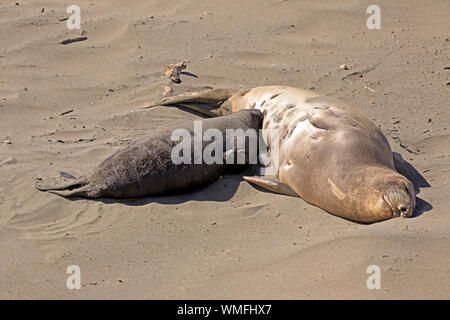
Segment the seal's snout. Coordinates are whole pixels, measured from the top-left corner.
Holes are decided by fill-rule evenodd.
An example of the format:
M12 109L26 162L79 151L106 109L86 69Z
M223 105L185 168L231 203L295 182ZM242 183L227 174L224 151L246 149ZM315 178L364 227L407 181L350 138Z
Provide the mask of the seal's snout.
M398 208L402 217L408 216L407 215L410 210L410 209L407 205L403 205L403 204L398 207Z
M386 191L383 196L384 199L392 210L393 217L411 217L415 208L415 196L413 187L411 183L407 180L405 181L399 181L396 183L389 183Z

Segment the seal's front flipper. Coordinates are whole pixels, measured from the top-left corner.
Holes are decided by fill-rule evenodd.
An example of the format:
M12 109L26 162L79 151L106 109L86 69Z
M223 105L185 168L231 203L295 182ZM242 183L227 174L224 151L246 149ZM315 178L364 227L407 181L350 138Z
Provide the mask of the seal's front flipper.
M263 188L276 193L292 196L297 197L299 197L297 193L291 188L287 185L281 182L278 178L274 177L252 176L253 177L248 176L244 176L243 179L253 184L255 184Z

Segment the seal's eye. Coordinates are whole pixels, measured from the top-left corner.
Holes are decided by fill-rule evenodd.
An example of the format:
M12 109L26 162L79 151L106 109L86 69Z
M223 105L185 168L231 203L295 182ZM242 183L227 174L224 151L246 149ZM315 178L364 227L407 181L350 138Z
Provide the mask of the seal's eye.
M406 206L402 206L398 209L402 212L406 212L407 211L407 207Z

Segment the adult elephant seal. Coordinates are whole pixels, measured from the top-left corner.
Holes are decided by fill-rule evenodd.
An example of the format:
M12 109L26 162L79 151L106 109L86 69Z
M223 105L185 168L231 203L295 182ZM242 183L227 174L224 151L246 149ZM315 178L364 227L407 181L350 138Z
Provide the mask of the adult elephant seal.
M271 177L243 177L248 181L274 192L299 196L308 202L338 216L358 222L369 223L380 221L400 216L405 217L411 216L415 207L415 195L412 183L403 176L396 172L390 145L380 129L353 107L342 102L310 91L284 86L267 86L244 90L227 90L223 89L207 90L168 97L154 105L147 106L176 104L197 102L210 104L215 103L221 105L217 112L222 115L245 109L258 109L264 114L263 129L277 129L279 134L279 158L277 176ZM273 143L267 134L263 134L267 145L270 149Z
M214 181L230 167L240 168L250 161L256 162L256 150L252 155L248 139L243 143L239 144L239 132L246 134L249 129L254 130L256 138L263 119L260 110L244 110L232 115L200 121L202 127L197 131L199 123L189 122L178 124L174 124L163 129L157 130L131 143L128 147L113 154L97 167L92 174L80 178L65 184L52 186L36 184L36 189L43 191L49 191L64 197L107 198L135 198L171 194L190 190L194 187ZM205 155L217 155L221 160L216 157L207 161ZM179 148L186 137L185 149ZM209 135L207 139L203 138L209 133L217 135ZM228 130L232 130L232 134L228 134ZM201 151L196 153L196 148Z

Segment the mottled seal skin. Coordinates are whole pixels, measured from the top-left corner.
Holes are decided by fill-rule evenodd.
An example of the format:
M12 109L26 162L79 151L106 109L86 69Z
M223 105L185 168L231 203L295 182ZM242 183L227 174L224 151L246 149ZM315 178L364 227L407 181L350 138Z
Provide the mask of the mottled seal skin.
M244 109L258 109L264 114L263 135L265 142L270 149L272 143L267 135L268 129L277 129L280 137L278 171L277 177L243 177L248 181L274 192L300 196L306 201L340 217L364 223L376 222L400 216L407 217L411 216L415 207L415 195L413 185L408 179L396 172L391 149L387 140L379 128L356 109L342 101L321 95L315 92L284 86L268 86L238 91L219 89L196 92L165 98L160 105L185 102L220 103L219 114L227 114Z
M183 192L197 186L209 183L215 180L233 165L216 163L212 164L194 164L193 158L194 154L194 120L178 124L174 124L163 129L155 130L149 134L131 143L127 148L118 151L109 157L94 170L92 174L85 176L63 185L49 186L36 184L36 188L42 191L48 191L65 197L106 198L136 198L170 194ZM211 128L218 129L223 135L223 150L225 156L238 151L235 149L227 150L226 135L225 129L259 130L262 122L262 114L257 110L245 110L228 116L202 120L202 133ZM182 128L190 131L192 144L191 164L175 164L171 158L172 149L180 142L171 140L172 131ZM203 142L202 149L208 145L212 142ZM247 153L246 161L250 160ZM249 150L247 145L245 151Z

